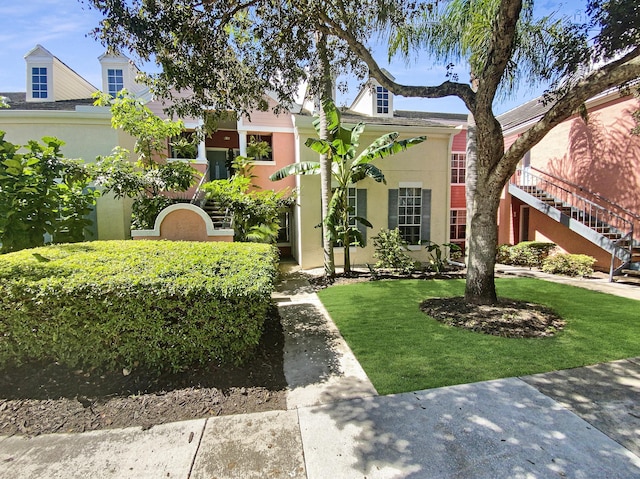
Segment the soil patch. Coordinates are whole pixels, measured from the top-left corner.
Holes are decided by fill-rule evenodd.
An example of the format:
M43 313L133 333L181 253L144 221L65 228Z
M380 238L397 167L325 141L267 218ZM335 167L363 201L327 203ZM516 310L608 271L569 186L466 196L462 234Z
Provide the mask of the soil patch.
M421 310L431 317L445 324L491 335L515 338L550 337L563 328L566 322L562 319L549 308L533 303L508 299L499 299L498 305L476 305L467 303L463 297L451 297L449 298L435 298L423 301L420 306Z
M80 432L99 429L138 426L145 428L164 423L211 416L248 413L286 408L286 382L283 369L284 334L276 307L266 322L261 341L250 361L239 367L212 364L180 373L158 375L142 370L135 370L125 376L121 371L100 375L78 370L74 370L55 364L31 364L8 370L0 370L0 435L24 434L31 435L56 432Z
M452 270L440 273L428 272L415 272L408 274L402 274L387 270L378 270L374 273L367 271L361 271L355 270L348 274L343 273L331 278L319 274L312 274L306 273L305 277L316 291L320 290L333 285L340 285L371 281L384 280L402 280L419 279L423 280L438 279L464 279L466 276L466 271L460 270Z

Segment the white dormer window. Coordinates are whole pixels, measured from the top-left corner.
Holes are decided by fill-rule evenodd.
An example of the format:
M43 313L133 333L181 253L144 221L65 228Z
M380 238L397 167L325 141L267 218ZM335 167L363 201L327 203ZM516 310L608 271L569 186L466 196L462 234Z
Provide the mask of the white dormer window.
M124 77L122 69L108 69L107 74L108 90L109 96L115 97L124 87Z
M381 86L376 86L376 110L377 114L389 114L389 91L385 88Z
M44 99L48 98L47 67L32 67L31 72L32 76L31 81L32 79L32 98L37 99Z

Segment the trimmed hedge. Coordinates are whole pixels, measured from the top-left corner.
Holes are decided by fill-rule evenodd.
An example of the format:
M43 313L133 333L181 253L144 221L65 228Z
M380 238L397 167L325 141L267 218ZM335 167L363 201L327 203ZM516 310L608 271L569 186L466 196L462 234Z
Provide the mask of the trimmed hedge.
M271 295L277 272L277 251L271 246L258 244L151 241L102 241L87 243L57 245L21 251L0 256L0 367L32 361L56 361L71 367L100 370L129 369L137 366L159 370L181 371L192 365L211 361L239 363L246 359L260 339L263 323L271 304Z
M584 277L593 274L593 266L597 260L594 257L582 254L556 254L545 259L542 266L542 271L553 274L559 274L571 276L580 276Z

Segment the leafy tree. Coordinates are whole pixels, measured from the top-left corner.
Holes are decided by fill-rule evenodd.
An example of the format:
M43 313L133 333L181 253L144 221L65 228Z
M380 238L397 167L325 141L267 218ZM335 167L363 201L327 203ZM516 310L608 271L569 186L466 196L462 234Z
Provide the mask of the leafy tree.
M103 194L112 192L116 198L130 197L134 199L132 210L132 228L145 229L153 228L157 215L174 201L161 194L166 191L186 191L193 184L198 173L188 162L182 161L166 162L166 152L169 139L176 137L185 129L181 121L162 120L140 101L122 90L114 100L108 94L96 93L96 104L102 106L110 106L112 114L112 126L123 130L137 139L133 150L138 160L132 164L130 151L117 146L109 156L96 158L96 183L103 187Z
M96 34L107 43L132 49L148 60L153 54L164 71L150 81L158 92L171 96L171 90L193 89L193 96L176 104L176 111L194 112L203 105L216 105L220 111L246 112L265 107L263 92L273 90L287 107L286 99L294 97L300 81L309 79L308 71L316 71L323 43L314 41L320 35L328 42L333 76L349 68L361 79L368 74L389 90L401 96L432 98L458 96L470 110L467 180L468 230L468 272L465 296L470 303L493 303L497 300L494 281L494 268L497 243L497 213L501 191L522 157L554 127L574 113L589 97L640 77L638 7L633 0L588 1L589 23L576 26L562 20L534 19L532 3L519 0L453 0L444 2L388 0L311 2L304 0L281 2L274 0L212 0L196 4L188 0L142 2L122 0L90 0L106 16ZM368 47L378 37L390 41L390 54L423 55L425 50L446 64L464 61L470 66L472 78L468 84L451 77L439 85L402 85L386 77ZM505 150L501 129L492 108L499 94L508 93L522 81L552 81L555 87L546 98L549 109L543 118ZM311 76L312 93L319 93L326 75ZM599 33L589 41L588 29L595 28Z
M344 249L344 272L348 274L351 270L349 246L363 246L363 238L355 223L359 223L369 227L373 227L365 217L352 216L355 211L348 203L348 189L365 178L370 178L377 182L386 182L382 171L371 163L376 159L380 159L405 150L427 139L423 136L397 141L398 132L389 133L376 139L356 156L359 145L359 139L365 128L365 124L361 122L349 129L342 124L339 111L331 100L325 100L322 105L327 122L326 127L331 136L332 140L308 138L304 144L321 155L326 155L331 163L332 176L337 185L334 190L329 203L328 214L323 220L323 225L333 243L340 240ZM299 175L320 174L321 166L319 161L307 161L289 165L272 174L270 180L276 181L291 175ZM318 115L312 124L320 136L321 130L321 119ZM353 226L350 220L354 220Z
M80 160L65 159L60 151L65 142L52 137L42 137L42 143L31 140L25 147L27 151L19 154L20 146L10 143L4 139L5 132L0 131L0 239L1 245L0 252L4 253L43 245L46 233L50 234L54 242L74 242L83 241L85 231L92 222L86 217L95 204L97 194L87 187L93 178L90 169Z

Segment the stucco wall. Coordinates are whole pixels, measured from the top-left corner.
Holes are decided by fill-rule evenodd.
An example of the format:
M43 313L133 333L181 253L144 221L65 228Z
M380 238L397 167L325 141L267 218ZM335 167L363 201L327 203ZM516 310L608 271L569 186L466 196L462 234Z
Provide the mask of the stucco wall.
M367 230L367 247L352 249L351 264L375 263L372 237L388 227L388 190L398 188L400 182L422 183L422 188L432 190L431 205L431 240L440 243L448 242L449 232L449 154L450 136L456 132L436 129L403 130L400 138L406 138L427 134L427 141L398 154L381 160L377 160L373 163L382 170L387 180L387 185L366 179L358 183L357 188L367 188L367 218L374 227ZM297 258L303 268L310 268L322 266L323 262L321 231L315 227L321 220L320 185L319 175L299 177L300 189L299 241L300 257ZM382 134L393 131L393 127L368 125L365 134L361 136L360 145L365 146ZM300 156L302 161L317 160L317 155L307 148L301 145ZM417 259L425 261L428 255L424 247L410 254ZM342 265L342 248L335 248L336 265ZM301 138L306 138L306 131L301 131Z
M273 182L268 179L271 174L284 167L295 162L295 135L292 133L272 133L273 162L257 162L252 173L256 176L252 182L261 189L266 190L272 189L275 190L281 190L287 188L294 189L296 185L295 177L291 176L277 182Z
M630 131L634 125L631 113L640 108L640 102L634 98L613 99L613 101L589 110L588 122L579 117L573 117L552 130L531 152L531 165L580 185L613 201L639 214L640 213L640 136L631 135Z
M630 133L634 123L631 113L640 107L640 101L631 97L620 98L615 93L590 107L586 122L578 115L573 116L553 129L530 151L530 165L575 184L609 199L640 215L640 137ZM603 251L562 226L546 218L532 208L530 219L530 239L548 239L559 244L564 250L574 253L587 252L598 259L598 266L608 268L609 254ZM510 243L518 239L517 222L509 221L509 217L518 216L517 205L512 206L512 198L507 194L501 205L499 243ZM518 135L514 134L505 137L505 145L510 145Z

